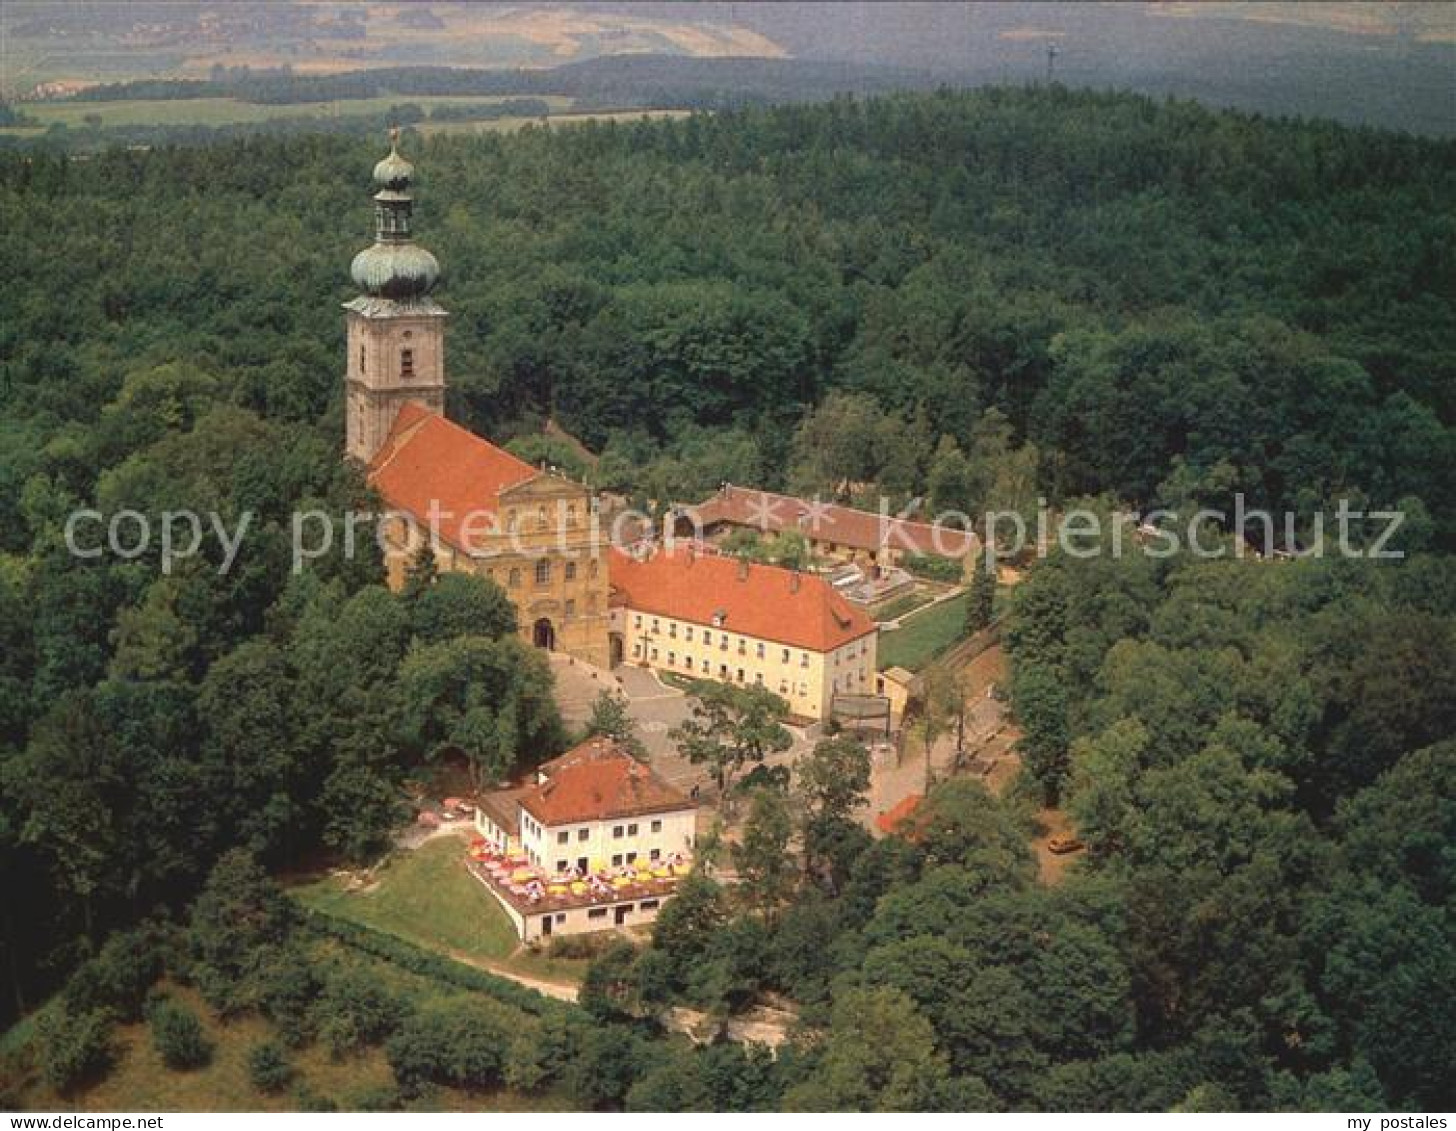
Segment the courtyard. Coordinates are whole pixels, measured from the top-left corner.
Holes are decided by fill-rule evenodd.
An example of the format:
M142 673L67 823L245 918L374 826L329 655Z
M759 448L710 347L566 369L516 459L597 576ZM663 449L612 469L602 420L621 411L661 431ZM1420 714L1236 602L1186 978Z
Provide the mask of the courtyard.
M652 769L676 788L698 798L709 798L714 791L711 775L705 767L692 765L680 754L669 733L692 715L692 696L663 682L650 670L625 663L608 672L559 653L550 654L557 682L556 697L567 724L579 728L590 716L591 703L604 689L626 697L630 714L637 725L637 733L647 749ZM789 726L794 741L789 750L766 758L766 765L790 765L811 747L820 734L817 726L805 729Z

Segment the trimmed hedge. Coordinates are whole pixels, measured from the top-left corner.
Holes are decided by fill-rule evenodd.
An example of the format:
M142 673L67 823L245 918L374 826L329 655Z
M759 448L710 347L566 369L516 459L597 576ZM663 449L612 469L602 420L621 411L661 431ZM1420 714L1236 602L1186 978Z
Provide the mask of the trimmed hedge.
M317 935L331 939L376 958L390 962L411 973L454 988L481 993L529 1014L542 1017L562 1012L575 1012L575 1007L483 970L449 959L390 934L310 908L300 906L301 926Z

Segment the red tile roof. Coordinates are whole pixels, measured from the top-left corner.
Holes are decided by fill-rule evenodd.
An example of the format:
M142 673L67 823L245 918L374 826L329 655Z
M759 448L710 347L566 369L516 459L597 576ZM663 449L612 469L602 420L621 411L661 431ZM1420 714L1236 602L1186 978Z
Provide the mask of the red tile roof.
M524 790L517 788L491 791L480 796L477 800L478 808L502 830L510 836L519 836L519 798Z
M959 557L976 550L980 542L975 535L953 527L918 522L827 503L730 485L691 509L704 528L719 524L749 527L767 533L790 529L799 530L813 540L871 552L886 548L912 553Z
M390 506L407 512L422 524L429 524L432 501L439 506L439 535L446 543L466 551L471 550L461 526L472 512L497 513L499 492L540 474L535 468L495 445L416 403L408 402L400 410L387 439L371 461L367 478ZM487 521L478 519L473 524L476 535L491 529Z
M814 651L830 651L876 631L875 623L819 576L717 555L696 555L689 550L661 551L641 560L613 548L610 573L616 600L634 611L653 613Z
M923 799L922 795L912 792L894 806L876 818L876 826L887 835L909 830L902 827L915 813Z
M694 808L693 802L607 738L593 737L538 768L545 780L519 794L519 805L546 827L690 809Z

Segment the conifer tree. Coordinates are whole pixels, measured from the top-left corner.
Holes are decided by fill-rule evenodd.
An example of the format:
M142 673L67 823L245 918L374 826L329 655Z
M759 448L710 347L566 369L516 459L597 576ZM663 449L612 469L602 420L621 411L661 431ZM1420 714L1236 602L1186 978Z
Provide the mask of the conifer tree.
M421 542L411 558L405 574L405 582L402 592L406 600L411 600L428 589L438 577L438 567L432 543L427 536Z
M977 555L968 601L966 617L966 629L968 635L981 631L988 627L992 621L995 589L995 578L988 566L984 555Z

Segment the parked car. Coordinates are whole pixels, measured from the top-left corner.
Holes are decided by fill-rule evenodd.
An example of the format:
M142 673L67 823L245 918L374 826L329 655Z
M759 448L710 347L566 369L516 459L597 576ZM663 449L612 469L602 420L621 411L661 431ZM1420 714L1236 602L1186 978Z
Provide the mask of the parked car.
M1082 850L1085 846L1083 842L1075 836L1067 835L1060 835L1051 838L1048 843L1048 849L1051 853L1059 855L1072 853Z

